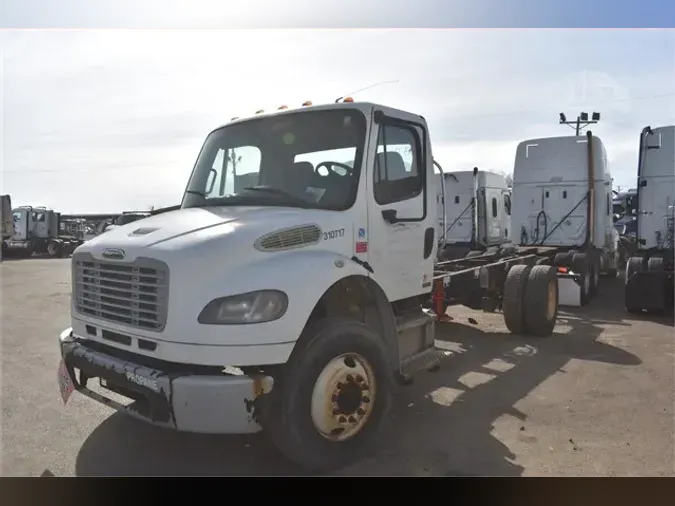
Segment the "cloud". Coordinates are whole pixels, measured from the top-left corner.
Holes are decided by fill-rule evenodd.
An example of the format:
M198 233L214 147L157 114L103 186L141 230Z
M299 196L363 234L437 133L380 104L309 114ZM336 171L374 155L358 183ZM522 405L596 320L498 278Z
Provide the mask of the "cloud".
M527 138L567 134L566 127L557 124L560 110L572 117L582 110L600 110L604 119L592 130L604 139L616 181L627 187L634 179L638 133L645 124L668 124L675 109L675 37L666 31L583 32L534 30L512 31L480 30L258 30L216 31L103 30L97 31L3 32L0 37L3 54L3 192L11 193L16 204L48 205L65 212L108 212L178 203L205 134L231 117L305 101L330 102L341 95L381 82L389 82L354 95L359 100L371 100L423 115L429 123L434 153L446 170L478 167L509 171L512 166L517 142Z

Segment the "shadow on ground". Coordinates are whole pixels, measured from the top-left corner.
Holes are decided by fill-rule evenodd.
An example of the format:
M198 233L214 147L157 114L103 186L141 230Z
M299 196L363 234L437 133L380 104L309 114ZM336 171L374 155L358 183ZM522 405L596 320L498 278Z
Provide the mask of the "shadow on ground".
M505 414L513 416L525 423L526 416L515 409L514 405L551 376L562 371L570 359L589 360L624 366L640 365L639 357L598 340L604 318L591 307L561 315L561 324L569 327L570 331L544 339L524 338L500 332L484 332L478 327L452 323L437 326L437 344L452 351L439 372L421 374L413 385L402 389L379 449L375 454L336 474L343 475L454 476L465 475L516 476L522 474L523 468L514 462L516 456L492 434L495 421ZM159 475L231 475L246 476L307 474L277 453L263 436L209 436L177 433L152 427L116 413L95 429L82 446L76 462L76 474L80 476ZM467 387L467 378L472 375L492 376L488 382ZM508 370L496 371L494 364L509 365Z

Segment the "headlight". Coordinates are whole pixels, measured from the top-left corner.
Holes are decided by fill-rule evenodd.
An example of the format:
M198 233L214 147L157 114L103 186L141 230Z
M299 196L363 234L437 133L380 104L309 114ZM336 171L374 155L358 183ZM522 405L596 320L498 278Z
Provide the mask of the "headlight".
M205 306L198 318L198 322L202 324L243 324L269 322L281 318L286 312L288 305L288 298L285 293L275 290L264 290L215 299Z

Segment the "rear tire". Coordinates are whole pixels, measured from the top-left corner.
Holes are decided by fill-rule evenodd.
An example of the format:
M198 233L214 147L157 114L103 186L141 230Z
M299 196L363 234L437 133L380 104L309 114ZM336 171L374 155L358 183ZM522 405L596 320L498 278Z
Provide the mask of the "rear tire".
M582 306L586 305L590 299L590 292L592 281L587 254L583 253L573 253L571 261L571 270L582 278L580 287L581 293L580 297L581 305Z
M383 342L377 334L360 322L339 318L326 318L309 327L303 334L272 393L269 403L263 410L262 424L265 431L279 451L292 461L310 470L324 472L345 466L359 460L376 442L382 426L387 419L393 397L393 377Z
M556 324L558 311L559 292L558 287L557 268L540 265L532 268L529 274L526 286L524 299L525 309L524 315L525 325L529 335L540 337L547 337L552 334Z
M597 295L600 281L600 277L601 265L600 258L598 254L591 254L590 258L590 268L591 284L589 294L592 297Z
M524 295L529 274L533 267L523 264L519 264L511 267L507 274L504 287L504 293L502 307L505 325L512 334L524 334L526 329L524 319Z
M625 287L624 292L625 304L625 308L628 313L635 314L642 314L642 308L636 305L629 293L628 282L631 277L636 273L642 270L643 264L643 259L640 257L630 257L626 264L625 277L624 281Z

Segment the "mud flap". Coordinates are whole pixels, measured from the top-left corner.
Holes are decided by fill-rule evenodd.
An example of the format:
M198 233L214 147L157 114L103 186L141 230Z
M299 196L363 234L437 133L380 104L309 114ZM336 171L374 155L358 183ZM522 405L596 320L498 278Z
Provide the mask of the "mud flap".
M669 274L665 272L657 272L641 271L635 273L626 281L625 294L627 307L633 307L650 311L658 311L666 309L666 282Z
M581 307L581 285L582 281L581 277L571 274L558 274L559 300L559 306L576 307Z

